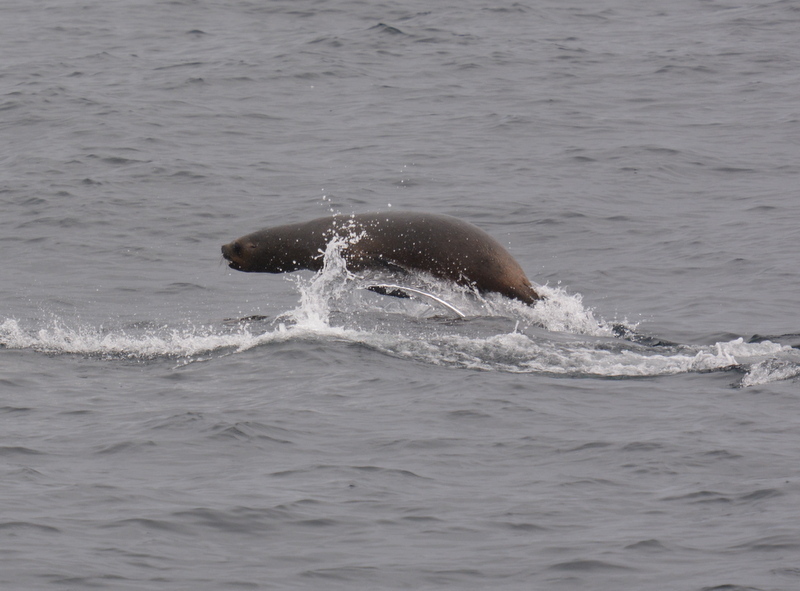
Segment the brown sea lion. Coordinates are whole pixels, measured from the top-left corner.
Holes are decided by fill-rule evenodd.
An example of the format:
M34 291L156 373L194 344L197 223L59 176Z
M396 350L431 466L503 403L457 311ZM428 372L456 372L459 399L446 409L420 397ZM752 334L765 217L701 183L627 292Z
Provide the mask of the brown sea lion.
M222 253L231 268L247 272L283 273L304 269L319 271L323 264L322 252L334 236L349 236L363 234L361 238L347 244L341 252L349 270L354 272L373 269L384 270L420 271L473 288L482 293L493 292L531 304L542 298L532 286L519 264L503 246L481 229L469 223L447 215L394 211L390 212L330 216L306 222L267 228L242 237L222 247Z

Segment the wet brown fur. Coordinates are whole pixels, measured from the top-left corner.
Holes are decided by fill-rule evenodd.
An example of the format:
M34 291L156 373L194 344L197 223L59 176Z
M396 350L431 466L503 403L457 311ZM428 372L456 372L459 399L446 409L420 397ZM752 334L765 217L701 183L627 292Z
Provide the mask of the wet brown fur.
M521 267L503 246L481 229L460 219L445 215L410 212L386 212L326 217L302 223L267 228L242 237L222 247L222 253L231 268L247 272L283 273L303 269L318 271L323 265L322 253L334 234L345 237L364 233L363 237L343 248L342 255L351 271L374 269L397 269L426 272L436 277L474 288L481 292L494 292L532 304L540 299Z

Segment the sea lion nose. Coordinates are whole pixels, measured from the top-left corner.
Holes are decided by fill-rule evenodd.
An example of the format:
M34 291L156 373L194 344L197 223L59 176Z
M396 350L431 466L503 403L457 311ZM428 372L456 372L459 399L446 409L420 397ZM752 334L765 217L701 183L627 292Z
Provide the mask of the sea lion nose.
M224 258L231 260L232 257L239 256L242 250L241 244L237 241L231 242L233 243L226 244L221 247L221 251Z
M224 257L229 259L235 256L240 256L242 251L242 246L237 240L228 244L223 245L221 248L222 253Z

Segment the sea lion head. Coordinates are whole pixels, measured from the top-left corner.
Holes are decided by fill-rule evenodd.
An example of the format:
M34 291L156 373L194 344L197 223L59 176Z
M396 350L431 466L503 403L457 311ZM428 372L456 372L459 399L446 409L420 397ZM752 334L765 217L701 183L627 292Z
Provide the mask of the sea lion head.
M275 228L262 230L241 237L221 247L222 255L228 262L230 268L245 272L285 273L303 269L317 269L321 266L319 250L319 246L297 235L293 226L283 226Z
M238 239L226 244L221 247L223 258L227 260L230 268L246 272L251 270L252 257L248 256L257 248L257 244L252 241L242 239Z

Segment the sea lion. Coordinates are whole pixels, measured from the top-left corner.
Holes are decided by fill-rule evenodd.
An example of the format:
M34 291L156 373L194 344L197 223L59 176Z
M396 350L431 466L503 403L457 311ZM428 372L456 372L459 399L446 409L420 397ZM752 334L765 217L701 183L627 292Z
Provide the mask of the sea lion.
M370 270L421 271L474 289L481 293L494 292L531 304L541 299L517 262L503 246L481 229L467 222L447 215L395 211L389 212L328 216L307 222L267 228L242 237L222 247L222 253L232 269L248 272L284 273L304 269L315 271L322 269L324 249L334 236L361 236L344 246L341 253L350 271Z

